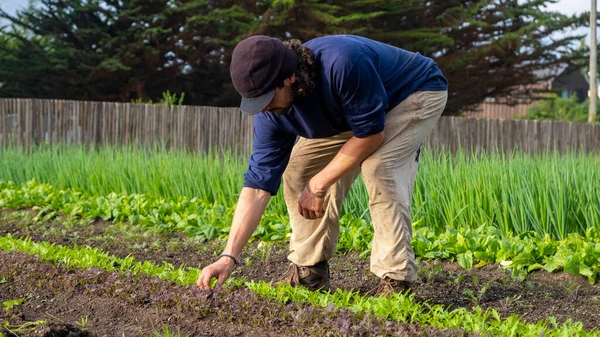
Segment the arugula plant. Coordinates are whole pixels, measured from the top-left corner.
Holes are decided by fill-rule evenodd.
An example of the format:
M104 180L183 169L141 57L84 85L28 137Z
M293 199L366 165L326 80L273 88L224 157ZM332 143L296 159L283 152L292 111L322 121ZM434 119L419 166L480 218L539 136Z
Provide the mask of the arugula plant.
M516 315L501 318L499 313L492 309L483 310L479 305L471 311L463 308L450 311L440 305L432 305L426 302L422 303L415 302L413 297L396 294L390 298L379 298L363 296L356 292L337 289L334 293L328 292L324 293L312 292L303 287L292 287L288 285L273 286L267 283L250 281L243 283L246 287L261 297L286 305L290 302L307 303L313 306L326 308L332 305L339 308L344 308L355 313L368 313L388 319L405 322L412 322L441 329L446 328L456 328L475 333L510 336L600 336L600 332L584 330L581 323L568 321L560 326L553 317L533 324L526 323ZM161 279L166 279L182 285L194 285L200 269L184 267L176 269L171 265L166 263L158 265L148 261L136 262L132 257L122 258L112 256L96 248L88 247L66 247L45 242L35 242L29 239L16 239L9 236L4 237L0 236L0 251L17 251L38 256L41 260L54 262L77 268L95 268L111 271L122 271L133 275L140 274L154 276ZM225 284L229 287L242 285L242 281L231 277Z

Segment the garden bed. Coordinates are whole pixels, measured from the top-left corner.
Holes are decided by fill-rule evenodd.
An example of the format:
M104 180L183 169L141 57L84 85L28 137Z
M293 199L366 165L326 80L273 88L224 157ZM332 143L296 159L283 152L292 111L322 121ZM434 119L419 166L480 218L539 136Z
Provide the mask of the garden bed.
M414 285L415 301L426 301L432 304L442 304L450 309L463 308L471 309L477 306L496 309L502 316L517 314L526 322L534 323L553 315L560 324L569 320L582 322L586 330L598 329L600 325L600 288L596 285L590 285L584 277L560 273L551 273L540 271L529 274L525 280L513 278L510 272L496 265L489 265L480 269L464 270L455 263L439 261L420 261L419 281ZM183 265L196 267L205 266L213 261L223 247L221 239L199 244L185 234L173 233L166 235L152 234L146 228L96 221L88 225L74 222L67 222L59 218L52 221L34 223L31 219L33 213L26 210L14 211L2 210L0 214L0 235L11 234L15 237L30 237L35 241L47 241L67 246L84 245L96 247L119 257L134 256L137 261L167 262L177 268ZM258 281L271 281L287 268L286 247L278 242L269 244L253 242L244 251L242 255L243 265L237 268L233 276ZM377 278L369 272L369 261L356 252L348 252L336 255L331 261L332 277L332 287L347 290L359 290L362 294L376 284Z

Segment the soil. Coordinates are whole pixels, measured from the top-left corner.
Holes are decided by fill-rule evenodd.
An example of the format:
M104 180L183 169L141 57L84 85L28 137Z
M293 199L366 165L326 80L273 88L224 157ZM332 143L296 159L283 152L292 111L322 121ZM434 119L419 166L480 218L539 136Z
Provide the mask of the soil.
M270 336L286 335L275 331L271 332L241 324L230 323L208 319L197 320L192 316L166 308L144 307L130 303L120 298L115 298L85 294L75 287L60 288L61 292L45 287L36 287L26 280L17 284L14 280L11 285L0 286L0 301L17 298L32 297L36 301L27 301L8 317L3 317L0 313L0 320L11 318L11 325L17 326L26 322L35 322L41 320L47 320L51 324L28 333L33 336L151 336L154 330L161 331L163 326L177 326L185 336ZM88 334L82 329L64 322L79 322L87 316L89 327L95 332ZM4 262L15 263L20 260L4 256ZM30 259L25 258L25 265L36 263ZM75 331L68 334L60 334L68 329ZM29 277L39 282L39 278L33 275ZM33 267L28 267L26 271L31 272Z
M173 333L183 336L320 336L324 335L365 336L375 335L382 336L466 336L465 332L450 330L440 330L409 324L388 321L333 308L322 309L296 303L285 305L262 300L245 288L224 290L219 293L201 290L197 287L183 286L148 276L133 276L123 273L102 271L94 268L82 269L67 268L42 261L36 256L19 253L0 252L0 279L4 280L0 286L0 301L22 298L27 299L22 304L0 313L0 322L9 322L11 330L23 330L15 335L0 327L0 331L8 336L138 336L161 336L165 325ZM24 329L29 322L33 329ZM44 324L35 325L43 320Z
M510 272L497 265L489 265L480 269L464 270L455 263L446 261L419 261L419 279L414 286L415 299L433 304L441 304L450 308L471 308L477 306L496 309L502 316L517 314L525 320L532 323L554 316L559 324L569 320L582 322L587 330L600 328L600 285L590 285L586 278L564 273L533 272L524 279L513 278ZM48 241L64 245L90 245L122 257L133 255L138 260L165 261L177 267L182 265L202 267L212 263L224 247L224 241L198 242L182 233L154 234L143 228L100 221L89 223L76 223L60 218L44 223L33 223L28 210L12 211L0 210L0 235L10 234L16 237L30 237L36 241ZM241 256L242 264L234 272L234 276L259 281L271 281L287 270L287 247L282 243L268 244L253 242L246 246ZM364 293L376 285L378 280L369 270L369 260L352 251L337 254L330 262L332 288L351 289Z

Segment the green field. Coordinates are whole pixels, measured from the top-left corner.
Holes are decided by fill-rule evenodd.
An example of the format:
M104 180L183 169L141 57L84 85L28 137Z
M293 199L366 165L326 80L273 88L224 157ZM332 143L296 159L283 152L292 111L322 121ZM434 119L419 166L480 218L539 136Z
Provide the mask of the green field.
M28 152L15 148L0 149L0 211L28 210L25 223L30 232L62 242L83 239L88 247L64 246L11 236L17 225L6 222L7 235L0 237L0 250L40 257L43 262L80 270L95 268L111 273L154 277L192 288L199 269L134 258L136 251L133 247L126 257L119 258L99 250L93 242L110 242L119 237L112 234L96 238L93 234L71 237L69 232L82 230L101 220L109 223L120 231L139 231L167 239L176 233L183 233L196 249L218 254L211 242L222 242L227 236L247 162L234 154L210 155L167 151L163 149L105 148L95 151L65 147L44 147ZM575 154L546 154L533 157L518 153L510 156L453 154L426 150L422 154L413 197L413 246L419 260L426 264L438 261L454 261L467 273L485 266L499 265L519 280L528 279L528 273L540 270L553 273L564 272L586 278L592 289L600 269L600 160L600 156ZM473 308L449 308L419 302L412 298L400 296L390 299L374 299L349 289L340 289L330 294L314 294L300 288L274 287L263 280L247 279L242 273L228 281L228 296L233 296L240 289L248 289L257 296L283 307L291 302L320 310L346 310L359 317L369 311L378 320L417 324L424 329L441 329L451 335L474 333L513 336L541 335L552 336L596 335L595 328L567 321L561 324L551 318L531 323L514 313L504 315L497 307L482 308L478 299ZM368 257L372 235L366 190L360 178L353 186L343 208L338 251ZM286 210L280 193L273 198L252 240L271 245L285 243L290 233ZM479 285L479 297L470 289L461 290L464 297L483 298L488 285ZM8 306L21 305L21 299L1 298ZM0 279L9 280L18 276L0 273ZM43 226L54 223L51 232ZM7 264L16 262L5 256ZM251 269L252 259L245 263ZM202 310L218 310L213 306ZM168 249L159 245L157 251Z

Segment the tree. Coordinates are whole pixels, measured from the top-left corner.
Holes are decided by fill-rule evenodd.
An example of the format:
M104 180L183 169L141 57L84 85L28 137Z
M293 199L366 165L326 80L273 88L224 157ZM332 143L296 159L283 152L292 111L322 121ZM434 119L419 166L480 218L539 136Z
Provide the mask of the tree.
M45 76L47 69L45 66L48 55L53 53L48 40L37 36L32 36L28 39L20 38L0 32L0 97L30 97L43 96L43 94L59 84L46 80ZM15 31L15 35L21 36L25 36L26 31Z
M271 3L259 27L254 33L271 35L283 39L294 37L304 41L322 35L343 33L361 35L431 57L437 62L450 82L450 93L446 113L451 114L471 105L478 103L488 96L507 96L510 104L511 93L516 87L532 90L525 86L540 80L534 77L534 71L579 59L582 55L573 51L573 43L582 36L555 37L556 33L585 25L587 16L568 16L544 10L546 5L557 0L356 0L352 1L332 0L325 2L306 0L278 0Z
M152 17L158 16L164 8L165 1L145 1L143 6L136 0L124 2L116 1L42 0L38 4L11 16L0 9L0 16L11 21L13 29L4 33L20 43L19 54L24 55L37 55L33 61L43 75L39 77L41 89L28 92L5 92L9 96L21 94L25 97L85 99L121 101L127 100L134 94L143 98L147 97L145 83L154 81L161 83L169 69L162 67L166 60L161 54L164 50L163 41L169 30L157 26ZM20 77L29 75L29 65L25 63L19 68L9 68L9 63L4 63L4 57L0 63L0 72L8 75L6 83L21 83ZM27 32L23 36L17 30ZM38 41L44 41L44 46Z
M325 2L314 0L275 0L266 3L265 11L261 18L260 25L249 35L258 34L273 36L283 40L294 38L305 41L315 38L319 36L334 34L343 32L335 23L337 18L334 14L341 9L337 6Z
M508 94L514 87L535 83L534 71L577 58L570 45L582 36L555 37L557 32L586 25L586 15L571 17L545 10L545 5L557 0L332 0L325 1L307 0L222 0L41 0L39 4L12 17L0 10L0 16L12 21L13 30L4 32L10 48L0 53L0 73L7 86L0 89L0 94L7 96L110 100L128 101L134 98L157 99L167 90L177 93L185 93L185 104L235 106L239 104L239 96L232 87L229 72L229 62L234 45L245 37L254 34L266 34L282 39L297 38L304 41L323 35L344 33L361 35L432 57L439 64L450 83L450 94L446 112L454 113L487 97ZM38 86L29 79L45 74ZM15 61L14 55L20 55L20 61ZM27 34L15 34L16 29Z
M196 0L179 1L171 0L42 0L37 4L12 16L0 9L0 16L12 21L12 30L4 32L4 38L17 45L8 53L0 53L0 74L4 75L2 81L11 84L0 92L4 96L100 100L107 101L127 101L138 98L143 100L158 99L167 90L186 94L187 104L217 104L232 94L232 88L226 87L229 80L228 67L223 57L226 48L233 46L243 37L254 23L254 16L233 2ZM29 77L42 79L40 83L27 90L24 80ZM22 62L15 68L14 55L20 55ZM39 72L29 72L33 64ZM22 56L37 55L34 59ZM16 91L15 85L23 89ZM40 40L47 44L42 46Z
M442 20L448 26L452 27L447 34L454 40L454 44L441 52L437 59L450 79L455 79L452 83L449 111L456 111L463 106L477 103L487 96L502 96L508 94L515 87L534 83L540 79L535 79L535 71L571 61L573 56L573 42L579 40L581 36L552 37L559 32L584 25L585 17L569 17L559 13L543 11L544 5L554 1L542 0L518 1L514 0L496 0L486 4L470 4L461 19L461 15L452 16L447 14L458 12L469 3L456 4L446 10Z
M216 1L197 0L195 1L180 1L174 2L172 10L174 14L178 15L182 24L180 31L177 35L178 43L172 55L184 65L183 74L180 81L186 94L186 103L191 104L221 106L238 106L240 99L231 82L229 67L232 51L236 44L260 24L259 16L265 10L255 1L246 1L232 0Z
M357 0L349 2L339 1L340 11L336 23L349 33L361 35L432 57L439 65L450 82L449 97L446 113L454 113L465 107L481 102L485 97L507 95L517 86L535 83L534 71L570 61L580 55L573 52L573 43L582 36L553 37L559 32L585 25L585 16L566 16L559 13L544 11L544 6L556 0L530 0L526 1L508 0L398 0L392 1L370 0Z

